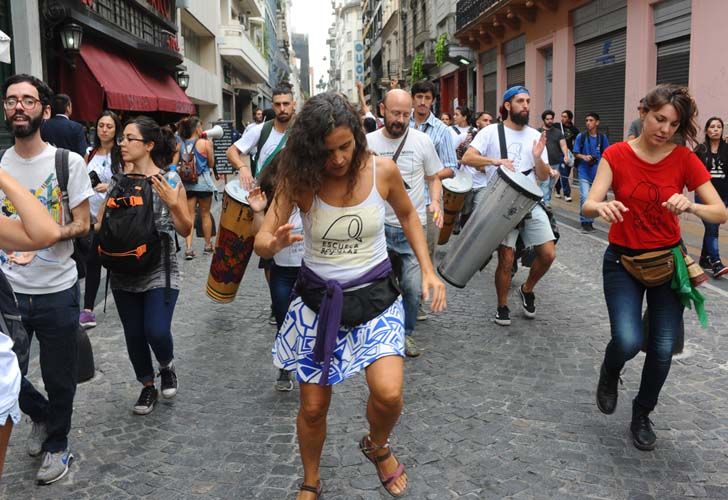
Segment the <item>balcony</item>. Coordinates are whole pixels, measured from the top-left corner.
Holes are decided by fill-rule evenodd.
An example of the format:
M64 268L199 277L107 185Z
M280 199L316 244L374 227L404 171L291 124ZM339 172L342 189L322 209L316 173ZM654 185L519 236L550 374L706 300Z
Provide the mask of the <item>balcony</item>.
M239 24L221 25L222 38L222 42L220 46L220 53L223 59L227 61L248 78L253 83L266 83L268 79L268 64L262 55L255 46L248 36L243 25Z
M460 0L457 2L456 13L456 31L459 31L479 18L484 12L493 8L498 4L504 4L509 2L511 0Z
M265 9L262 4L262 0L239 0L235 6L240 14L243 14L250 17L265 17Z

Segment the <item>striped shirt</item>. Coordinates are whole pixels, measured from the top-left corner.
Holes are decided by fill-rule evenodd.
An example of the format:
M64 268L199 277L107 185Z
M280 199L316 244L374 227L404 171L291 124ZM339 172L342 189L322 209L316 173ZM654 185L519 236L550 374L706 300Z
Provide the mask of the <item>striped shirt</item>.
M455 148L449 128L431 112L426 120L418 127L416 127L413 113L410 118L410 127L415 128L427 134L433 142L436 151L444 168L448 167L456 169L458 165Z

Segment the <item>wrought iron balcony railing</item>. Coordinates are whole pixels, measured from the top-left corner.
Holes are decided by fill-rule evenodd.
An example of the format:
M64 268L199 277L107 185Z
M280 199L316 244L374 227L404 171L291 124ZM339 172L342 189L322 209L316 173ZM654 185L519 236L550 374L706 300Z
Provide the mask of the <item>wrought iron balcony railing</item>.
M458 0L456 8L456 31L459 31L466 26L475 20L485 11L500 3L504 3L509 0Z

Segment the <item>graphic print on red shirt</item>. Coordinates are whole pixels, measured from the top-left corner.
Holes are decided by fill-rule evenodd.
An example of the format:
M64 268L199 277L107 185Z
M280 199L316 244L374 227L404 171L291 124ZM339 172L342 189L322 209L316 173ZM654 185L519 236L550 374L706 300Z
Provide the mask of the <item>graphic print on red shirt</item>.
M693 191L702 184L710 181L710 176L700 159L686 147L678 146L662 160L653 164L641 160L627 142L621 142L613 145L605 150L604 157L609 163L613 174L612 188L616 199L624 204L630 211L623 214L624 222L612 224L609 233L609 242L632 249L647 250L675 245L680 239L679 218L661 205L674 194L683 192L684 188Z

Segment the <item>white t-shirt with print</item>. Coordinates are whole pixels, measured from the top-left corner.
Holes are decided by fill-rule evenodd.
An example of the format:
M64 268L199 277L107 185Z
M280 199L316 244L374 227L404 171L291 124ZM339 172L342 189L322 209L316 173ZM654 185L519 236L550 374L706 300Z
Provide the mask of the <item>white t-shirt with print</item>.
M404 145L398 158L397 163L405 184L405 187L424 227L427 221L426 212L425 176L433 176L443 168L442 164L431 139L427 134L415 129L410 128ZM402 141L402 137L391 139L384 135L384 128L367 134L368 146L370 150L385 158L392 158ZM385 223L393 226L402 227L394 211L389 204L386 204Z
M71 258L73 251L73 242L65 239L46 249L39 250L33 260L25 266L10 263L5 250L0 250L0 266L10 282L15 292L34 295L54 293L68 289L78 280L75 262ZM39 155L29 159L24 159L17 155L14 147L7 150L0 163L0 167L31 192L48 210L56 222L63 226L65 216L61 193L56 176L55 163L56 147L47 144L45 148ZM68 182L69 208L73 209L94 195L84 160L81 156L73 152L69 152L69 178ZM14 207L4 193L0 190L0 204L3 214L12 218L18 218Z
M87 170L89 173L92 171L96 172L101 182L107 184L110 182L113 175L111 164L111 154L102 154L96 153L91 159L87 165ZM101 206L104 202L107 194L106 192L102 193L94 191L94 195L89 200L91 217L95 220Z
M504 126L508 158L513 161L514 169L520 173L531 171L529 176L538 183L534 172L535 164L532 152L534 142L539 140L541 134L534 128L526 126L520 131L512 130L508 126ZM483 156L493 159L501 158L497 124L492 124L481 129L469 145L474 148ZM473 188L477 189L486 186L490 178L495 171L496 166L489 166L482 172L472 167L467 167L473 177ZM545 147L540 158L548 165L548 154Z
M251 154L256 148L261 135L264 123L253 126L248 126L240 139L234 143L238 150L243 154ZM262 147L258 157L257 164L259 167L265 164L266 159L271 155L285 134L277 131L273 125L270 135Z

